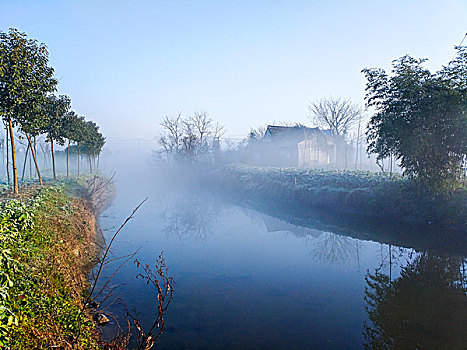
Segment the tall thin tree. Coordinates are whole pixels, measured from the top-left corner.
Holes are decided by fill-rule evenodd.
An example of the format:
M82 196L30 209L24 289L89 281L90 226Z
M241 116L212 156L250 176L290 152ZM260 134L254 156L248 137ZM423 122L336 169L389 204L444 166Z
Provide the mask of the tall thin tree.
M61 145L64 145L64 140L62 127L63 123L63 119L70 109L71 105L71 101L69 97L64 95L60 95L59 97L52 95L48 97L48 101L46 105L46 109L49 119L43 130L43 132L47 134L47 139L50 143L51 147L53 174L54 179L56 179L55 153L54 150L54 141Z

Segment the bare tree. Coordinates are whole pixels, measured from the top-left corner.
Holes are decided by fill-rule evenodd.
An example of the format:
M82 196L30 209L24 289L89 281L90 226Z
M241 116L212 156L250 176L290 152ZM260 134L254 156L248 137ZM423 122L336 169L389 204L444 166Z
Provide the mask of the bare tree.
M183 132L182 139L182 150L181 148L182 153L180 155L185 158L191 159L195 157L199 151L198 147L200 144L199 137L199 133L197 133L197 130L190 117L187 119L183 120L182 125Z
M248 133L247 143L254 142L262 139L267 129L267 125L268 124L259 126L256 128L251 127L250 130L249 135Z
M206 112L196 112L191 116L184 118L179 114L175 117L171 118L166 116L160 124L163 127L164 131L160 136L158 140L163 149L163 152L169 160L175 158L193 160L196 158L204 158L208 157L220 149L220 139L225 133L224 126L214 122Z
M212 144L211 148L215 155L215 161L217 161L219 157L220 153L220 140L225 134L226 133L225 126L218 123L217 123L213 126L212 133Z
M332 233L324 233L316 242L314 247L311 253L318 261L323 263L326 262L330 264L341 263L349 263L353 258L358 259L358 247L357 245L358 241L349 237L337 235Z
M198 141L201 145L201 146L205 143L207 138L209 137L212 132L212 127L213 121L206 112L195 112L192 117L188 118L189 119L185 122L190 124L192 129L197 135Z
M160 137L158 141L161 146L162 146L168 157L170 157L173 153L177 153L181 145L181 139L183 131L182 128L182 117L180 112L174 117L165 116L160 125L164 128L164 133Z
M333 135L346 135L351 127L357 123L362 113L361 107L347 99L328 97L311 103L308 107L310 114L309 118L311 122L321 129L329 129Z
M212 130L213 140L217 142L220 142L220 138L224 136L226 132L225 127L225 125L222 125L218 123L217 123L213 126Z

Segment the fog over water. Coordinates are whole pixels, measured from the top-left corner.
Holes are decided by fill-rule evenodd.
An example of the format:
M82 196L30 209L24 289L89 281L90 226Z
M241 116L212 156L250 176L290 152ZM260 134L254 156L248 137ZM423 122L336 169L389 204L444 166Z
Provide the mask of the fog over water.
M407 309L406 314L383 312L380 317L399 322L408 318L412 323L408 332L423 326L431 331L420 337L429 344L435 338L461 345L466 340L462 334L462 312L466 298L451 297L448 284L438 283L437 273L427 268L432 261L440 261L436 252L417 252L410 247L400 247L370 240L361 240L320 230L310 225L299 226L265 210L267 203L257 206L235 204L222 193L213 194L199 188L193 188L179 178L167 178L164 166L153 161L150 152L132 143L111 146L101 161L102 170L109 174L115 173L116 196L112 205L98 219L107 241L130 213L143 199L149 198L120 234L112 250L112 258L129 254L139 249L137 260L152 265L162 250L171 275L174 279L174 297L166 315L166 330L157 343L159 349L360 349L373 338L364 338L365 325L370 326L365 290L369 288L369 274L384 274L394 281L400 278L401 267L408 273L420 271L429 286L423 289L416 282L398 291L388 303L405 310L404 302L419 302L416 311ZM116 301L119 297L130 308L135 310L143 326L149 327L156 315L155 291L136 275L141 271L130 261L118 273L112 283L119 286L101 307L125 324L124 309ZM432 304L437 302L429 297L437 294L442 309L461 309L461 319L448 313L432 310ZM466 260L454 255L444 254L441 260L458 261L453 269L459 272ZM102 331L108 336L117 329L113 319ZM465 274L453 278L465 287ZM394 330L390 328L379 334L394 336ZM434 313L422 315L418 313L425 308ZM393 322L382 319L380 325L387 325ZM431 294L422 296L427 288ZM428 319L428 324L418 318Z
M0 0L0 114L5 125L0 130L0 200L27 199L37 184L85 193L98 218L96 244L112 244L89 274L91 288L76 318L58 316L72 336L62 334L63 342L75 344L86 335L80 316L92 316L99 328L101 348L216 349L467 349L467 131L467 60L467 1L209 1L62 1ZM0 314L0 344L11 328L40 341L57 341L42 325L43 308L28 302L29 295L11 281L0 287L0 302L8 302ZM49 284L50 274L35 271L38 264L25 253L25 264L34 273L20 286L36 285L36 278ZM154 347L150 337L138 337L138 333L164 330ZM16 253L5 249L6 264L16 265ZM47 292L39 300L56 310ZM63 213L76 216L73 206L62 205ZM29 224L20 224L29 238ZM67 240L59 238L56 253ZM59 216L52 225L63 223Z

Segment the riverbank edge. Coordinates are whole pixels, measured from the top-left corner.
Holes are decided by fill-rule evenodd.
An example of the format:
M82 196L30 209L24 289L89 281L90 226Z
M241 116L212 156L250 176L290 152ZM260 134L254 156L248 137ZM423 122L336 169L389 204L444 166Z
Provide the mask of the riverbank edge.
M3 333L0 337L4 345L11 349L51 348L74 349L98 349L98 332L89 311L81 312L85 295L89 288L88 276L102 247L103 237L97 223L97 217L108 201L108 196L103 196L105 179L96 176L52 183L40 187L34 186L24 189L18 197L5 200L2 204L3 213L2 228L2 252L9 251L10 268L2 270L2 276L10 280L4 289L6 293L2 307L4 317L0 317Z
M282 169L276 168L239 165L227 165L222 167L210 168L205 171L199 171L199 178L202 186L218 192L236 196L242 196L249 200L276 203L281 202L292 210L297 207L350 216L354 219L360 217L362 221L375 220L389 223L393 222L434 229L466 232L467 228L467 194L464 189L451 196L435 196L425 191L421 191L414 185L408 181L379 174L371 174L375 178L380 177L379 181L365 183L364 177L367 173L324 171L315 172L309 170L297 169ZM302 179L307 176L313 176L321 178L324 183L328 182L332 184L316 186L303 183ZM347 176L351 181L343 186L333 179L329 181L334 176L341 178ZM363 183L363 186L353 185L352 180L358 183ZM277 179L279 172L285 173Z

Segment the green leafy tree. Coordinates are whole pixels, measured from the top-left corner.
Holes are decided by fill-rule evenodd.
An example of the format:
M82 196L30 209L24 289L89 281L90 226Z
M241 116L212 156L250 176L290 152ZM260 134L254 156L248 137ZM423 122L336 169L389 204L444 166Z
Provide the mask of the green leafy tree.
M14 192L18 194L18 185L15 148L13 133L13 128L18 125L24 124L28 118L36 118L36 114L43 104L46 96L55 90L57 82L53 77L54 69L48 66L48 52L45 44L39 44L36 40L28 39L25 33L22 33L15 29L10 29L9 32L0 32L0 115L8 127L10 136L12 154L13 174ZM25 126L25 130L29 127Z
M47 97L44 96L39 103L29 108L29 113L25 116L19 117L19 127L26 137L28 141L29 148L33 157L38 177L40 184L43 184L41 175L36 155L36 137L42 133L42 132L47 126L49 122L49 117L46 112L45 105L47 102ZM31 139L31 135L34 140L34 145Z
M43 122L46 121L46 118L41 118L40 117L33 120L29 120L28 123L21 123L20 128L25 135L28 141L28 146L31 151L34 161L35 166L39 181L42 186L43 183L42 178L36 155L36 146L35 148L36 143L35 141L37 136L40 134L40 130L44 128ZM34 146L31 140L31 135L34 139ZM33 117L33 114L30 115ZM24 168L23 173L24 175Z
M67 178L69 178L69 157L70 145L72 141L77 143L80 139L80 133L82 133L82 129L85 122L83 117L78 116L74 111L71 111L66 114L62 120L61 131L62 137L68 140L67 149L66 168L67 166Z
M467 153L467 58L466 47L456 47L457 57L441 70L433 74L422 66L426 59L416 59L407 55L393 61L392 75L388 75L383 69L376 68L362 70L367 80L366 97L367 106L375 108L375 112L368 125L367 136L369 153L377 154L377 159L380 160L392 155L399 160L405 174L420 181L435 192L452 191L460 185L462 176L462 163Z
M94 143L92 152L94 156L94 160L95 159L97 155L97 166L96 168L98 171L99 167L99 163L100 155L105 144L105 138L99 131L96 135Z
M48 117L48 122L44 127L43 132L46 133L46 140L50 142L51 146L52 163L53 167L53 172L54 180L56 177L55 159L54 150L54 141L61 145L64 145L65 141L62 128L64 116L69 112L71 105L71 101L69 97L64 95L61 95L57 97L54 95L50 95L47 99L45 106L46 114Z
M77 167L78 177L80 173L80 162L81 156L80 152L81 150L81 146L85 141L87 137L88 129L87 124L84 118L85 117L78 117L77 123L74 132L73 136L75 141L77 145Z
M92 172L92 158L95 158L96 155L99 155L105 143L105 139L99 131L99 127L95 122L91 121L86 121L86 134L84 143L85 149L88 154L89 164L90 168L90 172Z

